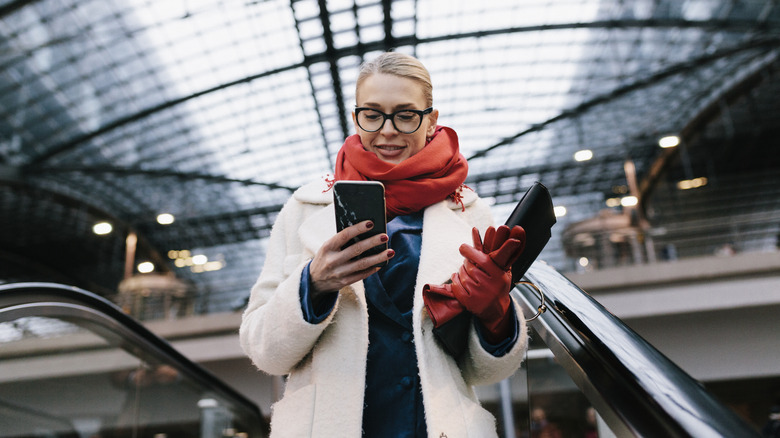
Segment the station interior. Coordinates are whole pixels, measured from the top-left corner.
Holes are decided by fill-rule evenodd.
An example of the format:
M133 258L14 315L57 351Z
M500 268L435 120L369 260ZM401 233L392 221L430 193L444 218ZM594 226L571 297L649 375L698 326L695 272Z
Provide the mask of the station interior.
M158 435L172 437L193 424L221 431L210 436L265 436L272 406L283 393L284 378L257 371L238 345L238 327L251 290L263 266L269 234L283 205L300 185L330 175L343 140L356 132L352 117L358 66L388 50L417 56L430 71L439 124L453 128L470 167L466 184L489 203L496 223L503 223L531 185L540 181L550 192L556 217L550 238L528 275L549 270L637 335L758 434L780 402L780 337L780 5L774 0L494 0L481 2L442 0L77 0L0 0L0 437L97 437L106 425L120 425L130 393L121 386L136 371L166 370L157 353L176 358L175 375L187 360L199 369L165 381L165 392L147 391L149 425L162 420L186 426L159 425ZM549 328L541 318L530 325L531 346L523 366L507 382L476 388L481 403L496 416L499 435L508 438L525 436L538 408L568 437L579 437L592 426L600 437L622 436L616 407L570 373L571 365L546 341ZM122 310L113 323L98 329L96 316L73 316L75 303L47 307L64 288L85 291L96 300L90 312ZM128 353L135 323L163 341L147 352ZM562 307L551 298L547 318ZM46 290L46 299L24 293ZM595 424L586 414L597 407Z

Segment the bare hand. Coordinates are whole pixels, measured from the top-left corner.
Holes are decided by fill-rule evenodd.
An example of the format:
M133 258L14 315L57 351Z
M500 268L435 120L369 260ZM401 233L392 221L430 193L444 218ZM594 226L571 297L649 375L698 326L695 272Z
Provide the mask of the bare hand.
M310 265L310 276L313 289L313 297L325 292L337 291L346 286L366 278L380 269L376 265L393 257L395 252L391 249L387 249L378 254L355 259L366 251L387 242L388 236L384 234L376 235L342 249L347 243L355 237L370 230L374 225L370 221L364 221L346 228L325 242L315 255Z

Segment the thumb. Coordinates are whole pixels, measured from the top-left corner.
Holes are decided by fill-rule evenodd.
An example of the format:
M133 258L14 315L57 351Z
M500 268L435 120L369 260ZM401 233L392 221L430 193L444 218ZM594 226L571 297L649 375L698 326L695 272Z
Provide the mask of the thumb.
M483 243L478 229L476 227L472 227L472 239L474 248L475 248L480 251L485 252L483 247Z

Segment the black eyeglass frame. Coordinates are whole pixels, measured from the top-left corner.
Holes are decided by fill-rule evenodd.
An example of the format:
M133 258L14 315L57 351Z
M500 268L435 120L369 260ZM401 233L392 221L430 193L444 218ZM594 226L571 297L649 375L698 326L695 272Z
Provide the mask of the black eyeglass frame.
M399 132L406 134L411 134L419 130L424 116L431 113L434 107L430 107L424 110L404 109L399 110L390 114L387 114L374 108L364 107L355 107L355 116L358 126L363 130L367 132L376 132L382 129L386 121L390 119L393 126ZM403 112L411 112L420 116L418 125L413 131L405 131L398 128L395 123L394 117L398 114ZM366 110L374 111L382 115L383 119L382 122L377 129L369 130L360 125L359 118L359 113Z

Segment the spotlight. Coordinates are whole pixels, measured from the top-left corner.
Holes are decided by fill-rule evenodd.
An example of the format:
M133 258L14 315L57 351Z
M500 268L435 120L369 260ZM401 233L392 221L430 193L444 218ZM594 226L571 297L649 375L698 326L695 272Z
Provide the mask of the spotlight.
M678 146L680 142L680 138L678 136L674 135L669 135L671 136L666 136L659 139L658 143L660 147L665 148L669 148Z
M173 223L175 219L173 215L168 213L162 213L157 216L157 222L162 225L168 225Z
M111 224L107 222L99 222L94 225L92 229L95 234L100 235L106 235L112 232L113 228Z
M194 255L192 258L192 262L196 265L202 265L206 264L208 261L207 255L199 254L198 255Z
M627 207L636 206L638 203L638 198L635 196L627 196L622 198L621 198L620 202L622 206Z
M708 181L706 177L700 177L689 180L683 180L678 182L677 185L678 189L683 190L698 188L706 185Z
M588 149L584 149L584 150L577 151L574 155L574 159L579 162L584 161L586 161L592 159L593 155L592 151Z

